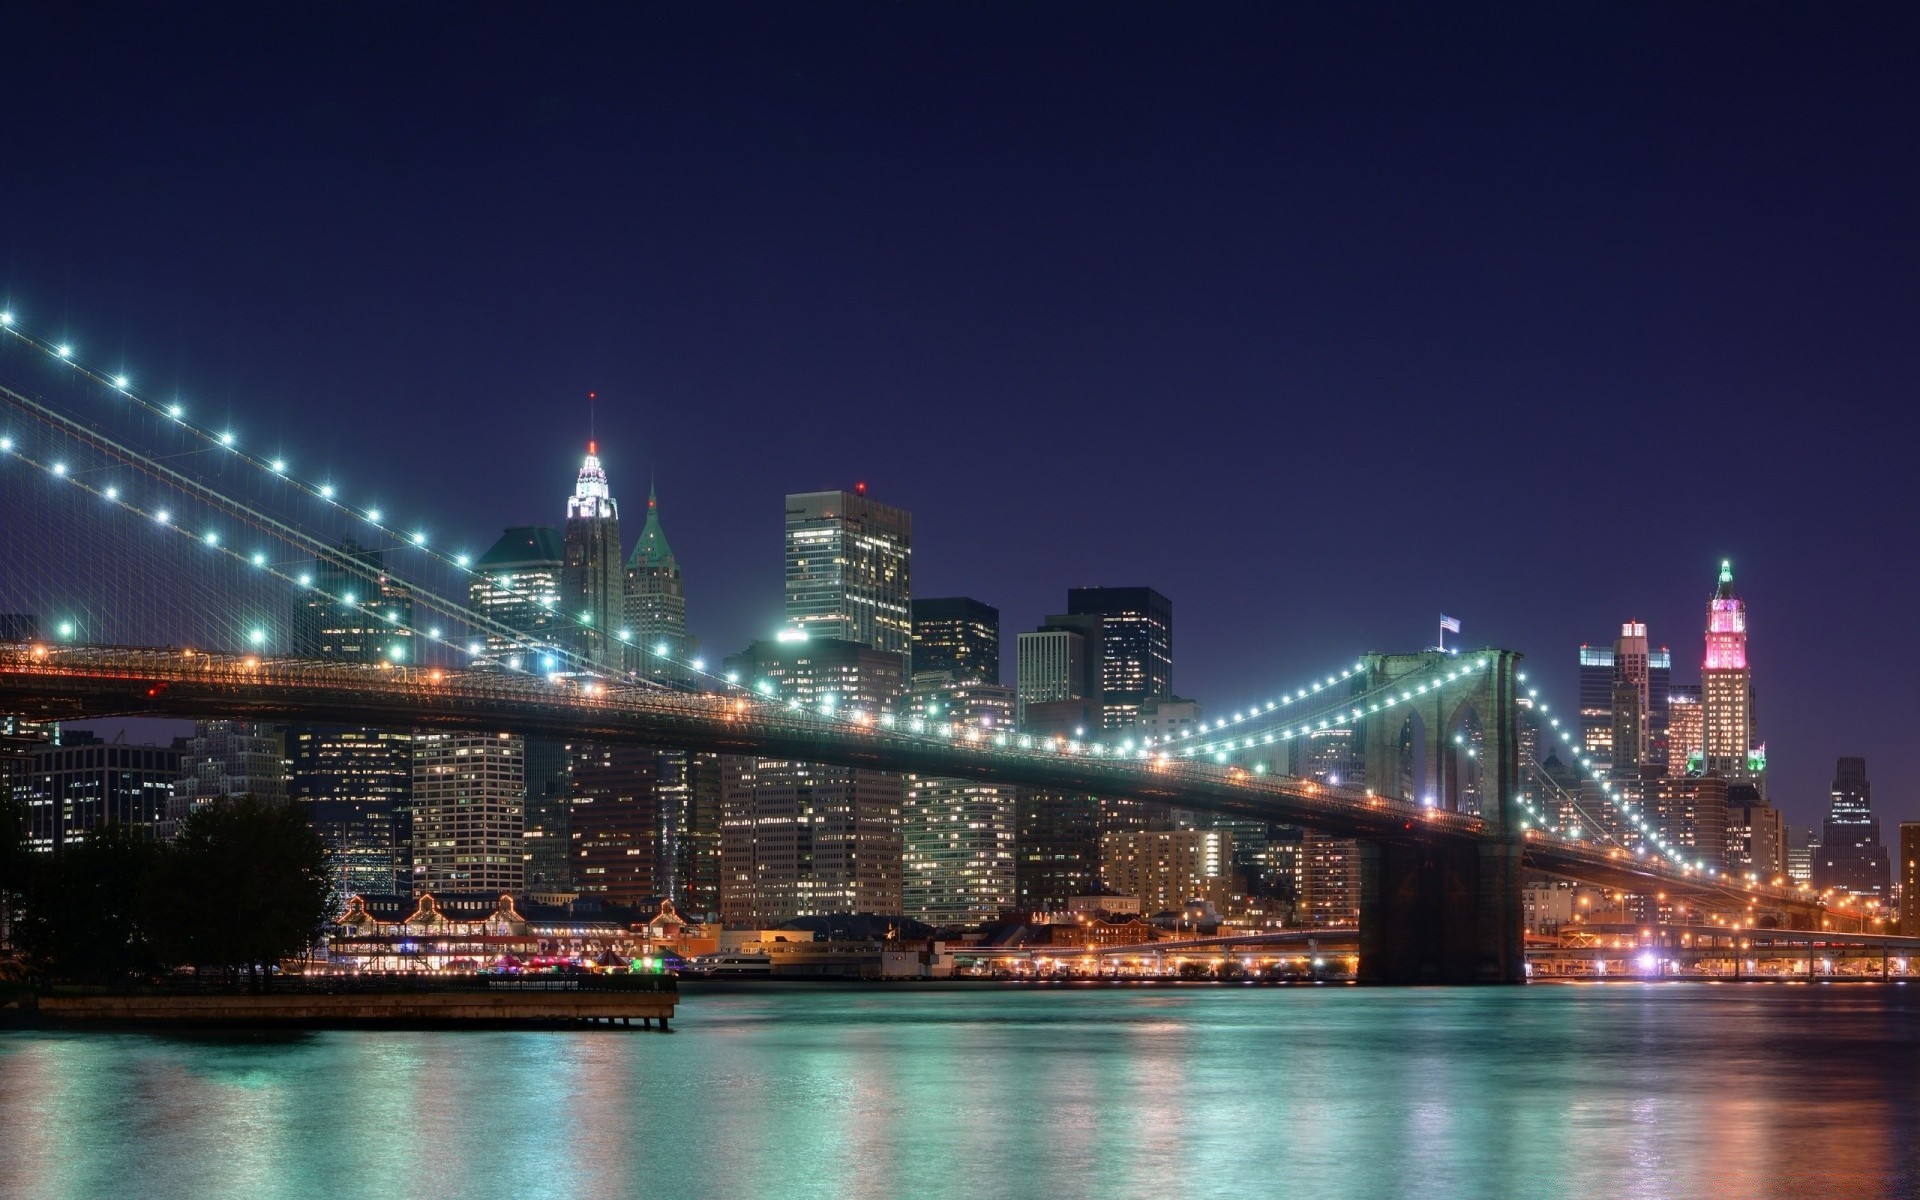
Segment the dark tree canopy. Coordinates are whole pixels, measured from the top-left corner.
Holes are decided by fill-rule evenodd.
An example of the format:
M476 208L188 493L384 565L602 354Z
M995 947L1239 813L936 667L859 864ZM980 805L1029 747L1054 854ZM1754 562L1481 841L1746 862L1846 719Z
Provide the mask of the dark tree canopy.
M151 877L162 849L140 830L105 824L54 856L38 856L22 870L24 902L14 914L13 941L33 971L48 978L101 983L120 983L151 975L159 968L142 901L143 882Z

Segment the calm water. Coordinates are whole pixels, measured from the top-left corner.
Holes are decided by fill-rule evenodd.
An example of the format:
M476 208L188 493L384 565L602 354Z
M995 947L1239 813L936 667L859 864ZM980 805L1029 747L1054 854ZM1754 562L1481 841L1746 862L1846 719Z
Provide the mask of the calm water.
M673 1033L329 1032L281 1036L0 1033L0 1195L62 1197L284 1196L1023 1197L1214 1195L1344 1197L1914 1196L1920 1189L1920 987L1626 986L1477 990L1017 990L800 987L691 991Z

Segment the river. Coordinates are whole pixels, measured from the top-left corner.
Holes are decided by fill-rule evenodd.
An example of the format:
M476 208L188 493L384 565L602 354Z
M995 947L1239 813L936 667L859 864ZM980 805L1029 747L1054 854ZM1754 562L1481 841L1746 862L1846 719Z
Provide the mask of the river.
M1313 1197L1860 1197L1920 1195L1920 986L1685 984L1470 989L1226 988L689 985L674 1032L339 1032L201 1035L0 1031L0 1197L1045 1197L1294 1196Z

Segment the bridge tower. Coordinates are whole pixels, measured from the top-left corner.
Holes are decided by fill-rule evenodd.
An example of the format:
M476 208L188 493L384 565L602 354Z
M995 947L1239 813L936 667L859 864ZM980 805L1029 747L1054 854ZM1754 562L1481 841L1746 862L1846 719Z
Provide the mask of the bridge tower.
M1370 790L1457 811L1470 775L1475 773L1485 836L1473 846L1377 841L1361 842L1360 981L1371 983L1515 983L1524 981L1521 869L1523 834L1516 798L1520 789L1515 699L1517 652L1492 649L1473 652L1472 657L1490 659L1491 666L1419 692L1411 677L1437 678L1454 656L1437 652L1363 657L1368 692L1407 677L1409 701L1389 713L1363 719L1356 730Z

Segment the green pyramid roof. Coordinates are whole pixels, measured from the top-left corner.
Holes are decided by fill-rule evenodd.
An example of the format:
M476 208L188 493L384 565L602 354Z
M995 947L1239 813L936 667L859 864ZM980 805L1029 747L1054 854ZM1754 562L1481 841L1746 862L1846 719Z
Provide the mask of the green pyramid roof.
M655 566L675 566L675 559L660 522L656 491L650 484L646 520L628 562L628 567Z

